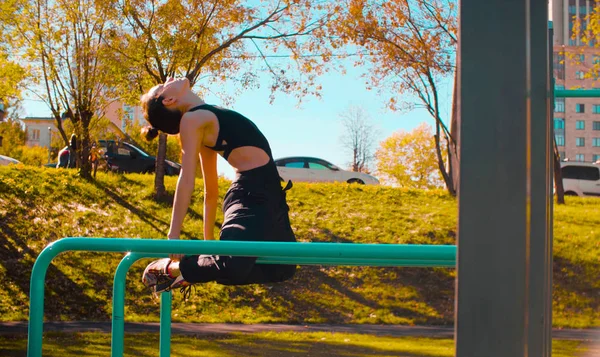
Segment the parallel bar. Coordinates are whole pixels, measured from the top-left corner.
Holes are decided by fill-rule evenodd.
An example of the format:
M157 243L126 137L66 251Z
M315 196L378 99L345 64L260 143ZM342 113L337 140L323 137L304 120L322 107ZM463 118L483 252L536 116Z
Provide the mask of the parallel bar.
M111 357L122 357L124 352L124 310L126 286L126 279L127 273L133 264L137 261L143 258L155 257L156 258L167 257L167 254L152 254L128 253L121 261L116 270L114 278L113 289L113 302L112 323L111 350Z
M411 260L397 259L393 260L389 259L364 259L334 258L305 258L285 257L275 258L277 257L261 258L257 262L260 264L287 264L310 265L328 265L363 266L394 267L447 267L454 268L456 264L456 260Z
M161 293L160 318L160 332L159 353L159 357L170 357L171 328L171 313L172 295L171 291Z
M47 246L37 258L32 271L30 287L30 305L28 335L28 357L38 357L42 355L45 276L49 265L54 257L63 252L70 251L133 252L142 256L163 256L169 254L211 254L259 257L258 263L314 264L319 266L321 260L336 265L359 265L359 260L364 259L365 263L380 264L397 262L397 266L410 263L415 266L428 266L453 267L456 260L456 245L414 245L380 244L322 243L247 242L233 241L177 241L123 238L90 238L76 237L60 239ZM114 299L124 303L124 283L126 271L134 261L124 261L120 271L118 267L119 282L113 292ZM115 336L112 343L116 343L116 337L122 338L123 330L120 326L113 326L114 330L122 337ZM124 307L117 307L115 313L118 317L123 315ZM117 318L117 324L123 324L123 318Z
M559 98L593 98L600 97L600 89L578 89L574 90L562 89L554 89L554 97Z
M111 324L112 322L111 349L111 357L123 357L124 349L124 314L126 274L133 263L137 260L134 253L128 253L121 261L116 270L113 282L113 307Z
M452 245L371 244L333 243L260 242L232 241L161 240L155 239L111 238L89 238L75 237L61 239L49 245L45 250L72 251L127 252L160 253L167 254L206 254L244 256L254 256L262 258L273 257L308 258L331 258L340 259L340 264L343 264L343 259L372 259L446 261L455 260L456 246Z

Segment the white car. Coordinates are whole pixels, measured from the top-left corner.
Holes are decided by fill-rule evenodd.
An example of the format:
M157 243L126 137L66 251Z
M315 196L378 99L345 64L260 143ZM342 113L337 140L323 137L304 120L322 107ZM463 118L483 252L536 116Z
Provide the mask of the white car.
M21 162L13 158L7 156L1 155L0 156L0 166L3 166L11 164L20 164Z
M561 170L565 195L588 196L595 196L600 197L600 164L580 162L561 162Z
M370 184L375 185L379 184L379 180L372 176L364 173L347 171L342 169L327 161L318 158L308 157L287 157L275 160L276 165L280 175L285 181L290 180L293 182L343 182L363 184Z

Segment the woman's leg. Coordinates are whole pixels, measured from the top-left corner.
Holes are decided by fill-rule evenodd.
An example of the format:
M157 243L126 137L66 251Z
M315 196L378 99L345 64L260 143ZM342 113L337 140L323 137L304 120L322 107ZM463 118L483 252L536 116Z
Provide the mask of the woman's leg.
M228 191L224 201L224 209L225 219L220 234L220 240L226 241L296 241L294 234L290 226L285 196L279 188L273 189L268 189L262 188L245 187ZM195 283L213 281L227 285L239 285L281 282L290 279L295 273L296 265L283 265L255 264L257 258L251 257L196 255L184 257L179 265L184 279L190 283Z

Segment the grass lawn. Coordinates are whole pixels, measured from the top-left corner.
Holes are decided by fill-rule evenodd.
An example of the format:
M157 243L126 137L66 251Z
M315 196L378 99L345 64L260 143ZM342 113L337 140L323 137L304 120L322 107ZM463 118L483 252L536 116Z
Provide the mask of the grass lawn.
M402 337L387 337L357 334L329 333L267 332L266 333L217 335L196 337L179 335L172 338L171 356L187 356L236 357L243 356L280 357L299 356L326 357L338 356L373 357L399 356L410 357L447 357L454 356L454 340L448 339ZM49 333L44 337L43 355L61 357L82 356L93 357L110 356L110 334L90 333L71 334ZM157 356L159 348L158 334L127 334L125 340L125 356L138 357ZM0 336L0 355L6 357L24 356L26 351L26 336ZM580 341L554 340L552 344L552 357L576 357L585 352L585 348Z
M28 318L29 280L34 260L45 246L63 237L75 236L96 237L125 237L165 239L169 226L176 177L167 177L165 183L169 196L163 203L152 200L154 175L119 175L99 173L96 181L89 182L79 179L74 170L33 168L25 166L0 167L0 275L0 321L22 321ZM281 284L229 287L210 283L199 287L188 302L183 302L176 291L173 303L173 322L291 323L453 325L455 268L394 268L303 266L292 280ZM292 226L300 242L328 242L432 244L456 244L457 201L442 190L411 190L377 186L296 183L288 193ZM553 319L554 327L582 328L600 325L600 199L567 197L567 206L555 206L554 233L554 278ZM68 252L55 258L46 275L45 316L47 320L62 321L78 320L109 321L112 313L112 284L115 270L123 254ZM159 320L159 302L146 291L140 281L141 274L149 259L135 263L129 273L125 315L128 322L155 322ZM202 181L198 178L181 239L201 239L203 203ZM219 191L222 198L230 182L221 179ZM222 213L218 212L217 225L222 221Z

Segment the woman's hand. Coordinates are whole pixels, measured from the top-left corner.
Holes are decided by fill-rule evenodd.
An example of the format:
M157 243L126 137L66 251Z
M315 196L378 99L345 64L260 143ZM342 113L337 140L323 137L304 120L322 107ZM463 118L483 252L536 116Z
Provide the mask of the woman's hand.
M171 260L176 261L181 261L185 255L183 254L170 254L169 257ZM171 240L179 240L179 237L173 237L169 235L168 239Z

